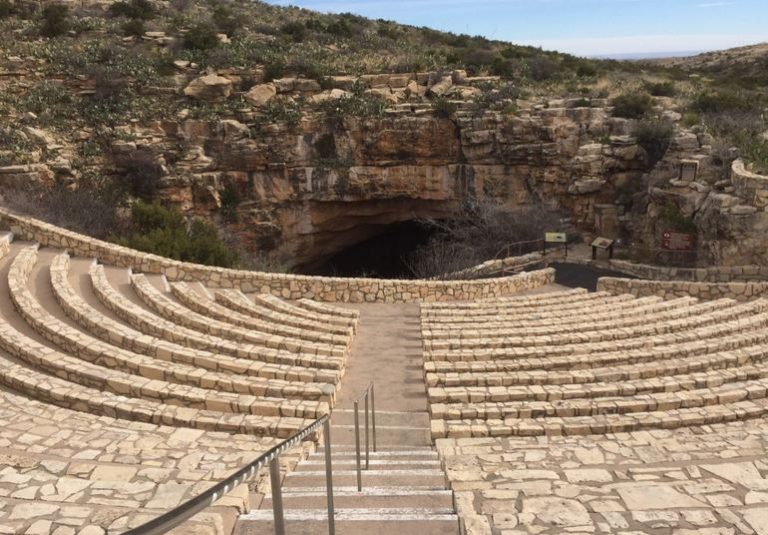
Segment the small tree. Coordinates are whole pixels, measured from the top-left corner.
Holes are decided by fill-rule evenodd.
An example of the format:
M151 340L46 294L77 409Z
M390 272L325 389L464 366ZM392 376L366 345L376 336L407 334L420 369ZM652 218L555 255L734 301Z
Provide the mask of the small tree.
M637 139L638 144L646 151L648 158L648 165L652 168L663 159L671 143L674 133L674 125L668 121L655 119L653 120L644 120L638 123L633 132L633 134Z
M220 44L216 28L208 22L201 22L191 28L184 36L183 47L189 50L198 50L202 51L211 50L219 46Z
M49 4L42 10L42 21L40 29L40 34L46 37L54 37L62 35L68 32L71 27L71 22L69 16L69 10L66 5L58 4Z

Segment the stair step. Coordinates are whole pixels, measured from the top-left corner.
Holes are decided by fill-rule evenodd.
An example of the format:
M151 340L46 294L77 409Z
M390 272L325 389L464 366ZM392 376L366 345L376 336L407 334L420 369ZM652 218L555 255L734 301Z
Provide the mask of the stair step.
M383 447L400 446L404 447L423 446L425 447L431 444L431 433L429 429L420 427L381 427L377 425L377 447ZM355 443L355 430L353 425L348 426L333 426L331 430L331 435L334 446L334 450L338 445L344 445L353 446ZM361 448L364 444L364 429L361 424L360 433ZM371 445L372 443L372 437L369 431L369 439Z
M453 510L453 497L451 491L436 493L405 494L383 493L369 494L368 489L364 488L361 492L337 492L334 488L334 506L336 510L345 509L343 510L363 508L373 510L393 508L408 508ZM282 497L284 509L325 509L327 505L327 497L324 490L322 492L312 493L284 493ZM268 508L272 507L271 496L266 496L260 507Z
M334 518L338 521L387 521L432 520L458 519L452 508L423 509L417 508L381 508L377 509L352 508L335 511ZM327 520L328 516L327 509L300 509L284 510L284 519L288 521L294 520L299 521ZM273 511L269 509L259 509L240 516L242 520L264 521L273 519Z
M441 466L439 460L411 460L389 459L384 460L369 458L369 466L385 468L392 470L409 470L420 467L427 468L438 468ZM355 469L356 465L355 456L341 460L339 459L332 459L332 465L334 472L340 468L345 469ZM316 470L320 467L326 466L324 460L307 460L300 463L296 468L297 471L307 469L311 469ZM365 453L361 453L361 465L365 466Z
M383 496L389 495L406 496L441 495L452 495L452 491L441 487L419 486L390 486L386 487L369 487L364 489L364 494L368 496L378 495ZM326 487L291 487L283 490L283 495L297 495L312 496L321 494L325 497ZM360 494L355 486L347 487L334 486L334 496L354 495L359 496Z
M395 529L398 535L459 535L459 523L457 515L435 515L431 517L426 517L418 515L406 516L389 515L391 518L379 518L370 516L348 519L342 515L342 511L337 511L335 517L335 535L391 535ZM287 533L291 535L328 535L327 515L313 519L286 520L285 524ZM263 535L273 533L274 529L272 519L250 520L247 515L239 519L236 535Z
M396 426L429 427L429 412L380 411L376 410L376 419L377 429L381 426ZM332 425L354 425L354 410L350 409L335 409L333 412ZM364 422L364 411L362 407L358 411L360 425L363 426Z
M369 470L362 472L362 487L409 486L418 485L445 488L446 482L445 474L442 470L380 471ZM294 471L285 476L283 488L296 487L312 487L325 485L325 471ZM356 471L352 470L334 471L333 482L340 487L349 487L356 486L357 482Z
M418 450L414 451L404 450L402 451L376 451L378 452L369 451L369 458L372 460L412 460L416 461L427 460L437 460L438 456L436 452L429 450ZM331 454L332 462L338 460L343 461L350 460L354 461L356 454L354 450L337 452L334 447ZM307 460L320 461L324 461L325 456L324 452L310 454ZM364 456L364 450L362 450L360 455Z

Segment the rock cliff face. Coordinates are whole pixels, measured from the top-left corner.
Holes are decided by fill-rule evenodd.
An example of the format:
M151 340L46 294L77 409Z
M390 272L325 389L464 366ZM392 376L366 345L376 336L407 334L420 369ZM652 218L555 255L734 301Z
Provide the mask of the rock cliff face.
M524 102L515 113L487 112L479 116L467 110L457 112L452 119L436 117L432 112L405 110L374 118L351 117L333 121L308 115L297 125L274 124L260 130L249 125L247 119L211 123L196 121L156 124L151 131L135 129L136 140L119 149L127 151L145 145L165 154L162 195L188 213L213 216L221 206L221 191L234 187L239 193L237 233L242 240L293 266L308 265L378 233L388 224L426 217L453 218L463 203L492 197L511 207L537 201L556 206L587 231L594 227L594 205L618 201L630 211L634 192L644 190L644 153L627 135L627 121L610 118L604 107L574 108L572 102L560 101L536 106Z

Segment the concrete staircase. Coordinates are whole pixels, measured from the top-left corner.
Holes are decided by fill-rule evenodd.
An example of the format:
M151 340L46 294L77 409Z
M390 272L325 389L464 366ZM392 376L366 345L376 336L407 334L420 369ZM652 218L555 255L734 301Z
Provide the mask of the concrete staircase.
M354 411L344 409L334 412L331 429L333 478L336 534L341 535L383 535L397 532L401 535L459 535L459 520L455 511L452 491L448 489L446 476L437 454L431 445L428 412L377 412L377 451L373 452L371 438L368 470L365 469L365 451L362 407L360 413L362 464L362 492L357 491L354 421ZM284 477L282 488L287 535L319 535L328 533L328 520L326 496L325 453L322 447ZM240 517L236 535L260 535L274 533L272 499L267 495L256 509Z

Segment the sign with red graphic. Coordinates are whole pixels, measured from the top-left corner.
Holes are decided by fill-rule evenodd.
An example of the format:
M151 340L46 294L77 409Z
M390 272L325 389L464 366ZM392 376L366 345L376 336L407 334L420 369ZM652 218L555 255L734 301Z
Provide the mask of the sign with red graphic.
M666 250L677 251L690 251L694 249L694 237L692 234L682 233L669 230L663 232L661 244L662 248Z

